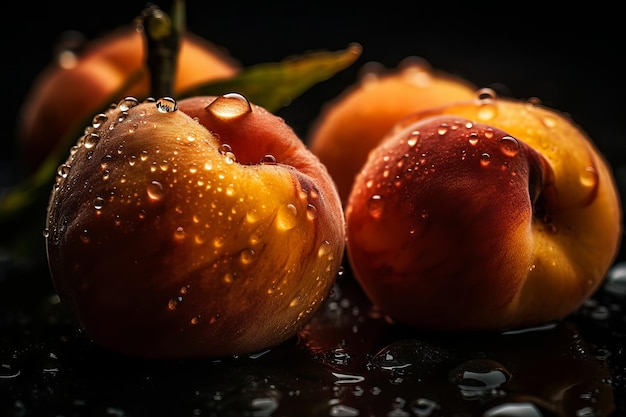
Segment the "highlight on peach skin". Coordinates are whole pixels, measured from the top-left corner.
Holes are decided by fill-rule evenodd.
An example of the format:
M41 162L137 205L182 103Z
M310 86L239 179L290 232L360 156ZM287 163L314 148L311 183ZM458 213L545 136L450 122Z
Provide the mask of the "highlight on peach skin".
M322 304L337 276L344 251L345 227L341 204L332 180L318 159L308 150L284 120L249 102L245 97L234 93L218 97L193 97L177 102L168 98L140 102L129 97L95 118L60 169L49 201L45 237L51 276L61 299L70 307L91 337L100 345L126 354L143 357L169 357L218 356L257 352L274 346L294 336Z
M531 101L499 98L491 91L483 90L478 99L446 105L411 115L398 124L371 154L357 177L346 207L348 259L356 277L374 304L395 321L423 329L459 331L508 329L535 325L561 319L574 311L598 288L617 253L622 234L622 213L618 193L610 168L589 137L569 116Z
M470 99L474 97L475 88L470 82L446 72L433 69L426 60L415 57L407 57L393 69L384 68L379 64L372 62L362 67L358 82L348 87L337 97L325 105L308 135L307 142L312 150L326 166L335 181L343 203L347 200L355 177L367 158L369 152L393 126L403 118L415 112L457 101Z
M70 47L59 46L61 50L50 64L39 73L22 104L17 122L17 136L20 153L25 170L33 172L64 139L73 134L79 135L81 126L97 111L106 107L112 95L118 93L116 97L132 96L146 98L149 90L149 77L145 62L144 35L141 26L127 25L102 35L79 46L78 51L74 41L66 41ZM177 67L173 85L175 94L203 82L232 77L240 71L240 64L223 49L202 38L187 31L181 38ZM139 75L134 81L133 75Z

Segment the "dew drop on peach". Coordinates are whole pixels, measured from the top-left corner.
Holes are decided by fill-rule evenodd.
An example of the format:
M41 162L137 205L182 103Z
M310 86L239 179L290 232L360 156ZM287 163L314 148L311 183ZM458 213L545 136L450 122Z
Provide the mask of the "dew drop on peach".
M254 250L250 248L245 248L247 249L242 250L239 256L239 260L241 264L245 266L250 264L255 261L256 255L256 254Z
M409 135L407 141L408 146L413 147L417 144L418 141L420 136L420 132L417 130L413 130Z
M318 249L318 257L321 258L325 256L328 256L332 251L332 247L329 241L328 240L324 240L320 245Z
M104 113L100 113L96 115L95 115L92 120L92 127L95 128L99 128L102 124L108 120L108 116Z
M236 118L245 114L252 112L251 104L246 97L238 93L229 93L219 97L206 107L206 110L223 119L229 119Z
M102 210L105 204L105 199L99 196L95 198L94 203L94 208L99 211L100 210Z
M133 97L126 97L118 102L117 107L121 112L126 112L130 109L140 104L139 100Z
M156 181L152 181L147 185L146 190L147 194L149 198L153 201L157 201L163 198L164 193L163 189L163 185L160 182Z
M167 306L168 310L174 310L179 307L183 300L183 297L181 296L176 296L178 297L174 297L169 300Z
M486 153L482 153L480 159L480 163L482 167L485 167L489 165L491 157L490 154Z
M277 164L277 160L275 156L270 154L266 154L268 155L265 155L261 158L260 163L264 165L275 165Z
M591 188L596 187L598 182L598 176L597 172L594 167L589 166L584 169L581 173L579 177L580 182L584 187Z
M384 209L384 200L382 196L378 194L375 194L371 196L367 202L367 209L369 214L374 218L379 218L382 216Z
M500 148L503 154L507 156L512 157L516 156L519 152L521 148L519 143L517 139L511 136L503 136L500 141Z
M168 113L176 111L178 107L176 100L170 97L163 97L159 99L158 99L155 104L158 111L162 113Z
M279 207L276 217L276 221L277 227L281 230L288 230L292 229L296 226L297 222L297 207L293 204L289 204Z
M316 219L318 216L317 209L314 205L310 204L308 204L306 209L307 219L311 220L311 221Z
M179 227L176 228L173 234L174 239L177 241L181 241L185 238L186 234L184 228L179 226Z

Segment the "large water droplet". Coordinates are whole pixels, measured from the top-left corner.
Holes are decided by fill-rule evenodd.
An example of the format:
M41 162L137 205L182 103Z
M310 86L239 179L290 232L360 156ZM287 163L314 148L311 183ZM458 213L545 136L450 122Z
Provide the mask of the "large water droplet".
M500 141L500 148L503 154L510 157L514 157L519 153L520 149L520 145L517 139L511 136L506 135L502 137Z
M97 145L98 141L99 141L100 137L97 133L91 133L84 136L84 146L86 149L90 149Z
M151 200L156 201L160 200L163 196L164 194L163 190L163 186L160 182L156 181L152 181L151 183L147 185L146 190L148 196Z
M281 230L288 230L292 229L296 226L297 222L297 207L293 204L288 204L280 207L277 212L276 221L277 227Z
M596 170L594 167L588 166L581 173L579 178L582 185L589 188L593 188L597 185L599 178Z
M471 360L460 365L450 373L450 381L456 384L459 388L461 393L464 398L476 398L495 394L497 389L507 382L511 376L505 366L495 361L484 359L478 360Z
M105 199L99 196L94 200L94 207L96 210L100 210L104 207L105 203Z
M158 111L162 113L168 113L176 111L178 108L176 100L170 97L163 97L159 99L158 99L155 104Z
M238 93L228 93L216 99L206 107L206 110L223 119L229 119L236 118L245 114L252 112L251 104L246 97Z
M139 102L136 98L132 97L126 97L120 101L117 106L120 111L122 112L126 112L131 108L136 106L140 103Z
M106 122L108 120L108 116L104 113L100 113L96 115L95 115L92 120L92 125L94 128L98 128L100 127L102 123Z

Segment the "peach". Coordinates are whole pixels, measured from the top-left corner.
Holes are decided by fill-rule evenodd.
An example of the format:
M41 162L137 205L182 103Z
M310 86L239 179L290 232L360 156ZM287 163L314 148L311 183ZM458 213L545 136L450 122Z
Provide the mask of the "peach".
M336 183L343 202L347 200L354 178L367 158L368 152L375 147L396 122L414 112L454 101L470 99L474 96L475 87L461 78L441 71L435 71L424 61L407 58L392 70L373 69L374 62L363 68L358 82L350 86L336 98L326 104L314 124L307 141L311 149L327 167Z
M79 54L64 52L38 74L21 107L17 124L17 135L19 148L24 167L28 171L33 171L56 147L70 143L72 135L80 135L80 129L88 120L90 116L126 96L147 97L149 93L149 82L145 59L144 43L142 30L129 25L117 29L87 43ZM190 32L186 32L181 39L174 88L176 94L200 83L234 76L240 69L240 64L217 46Z
M618 251L622 228L621 205L611 169L592 141L569 116L534 102L499 98L489 91L477 99L416 113L398 124L371 154L357 177L346 208L348 259L356 277L372 301L393 320L423 329L459 331L504 329L535 325L563 318L576 309L598 288Z
M193 97L176 102L168 98L140 102L130 97L95 118L60 169L49 201L45 237L50 273L61 300L71 308L89 336L104 347L133 356L171 358L243 354L271 348L294 336L318 309L330 291L342 262L345 240L345 226L338 194L325 168L282 119L235 93L217 97Z

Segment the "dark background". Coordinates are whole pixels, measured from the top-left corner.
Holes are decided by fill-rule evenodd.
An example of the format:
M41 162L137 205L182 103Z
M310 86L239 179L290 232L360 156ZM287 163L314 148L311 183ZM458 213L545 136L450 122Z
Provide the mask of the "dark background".
M626 193L626 114L623 58L626 51L626 37L620 11L597 2L578 8L568 4L518 2L456 5L445 2L380 2L375 4L336 2L329 4L310 2L303 5L257 2L250 5L240 1L187 1L187 29L225 48L245 66L274 61L312 50L341 50L356 41L363 46L363 54L357 62L331 79L315 86L279 112L303 139L323 105L357 80L359 68L368 61L377 61L392 68L406 57L415 55L426 59L434 68L461 76L479 87L493 87L503 94L520 98L538 97L546 105L569 114L589 135L612 166L623 200ZM16 152L14 131L16 115L33 79L51 61L56 38L65 30L79 30L89 39L132 21L147 3L133 0L121 2L38 3L23 1L11 4L13 10L2 14L0 75L3 85L1 118L0 187L15 182L21 178ZM168 367L144 372L155 379L146 387L143 367L129 373L116 375L115 358L78 342L59 343L57 332L65 333L54 327L51 331L55 344L51 347L36 333L27 331L26 348L12 334L0 336L8 343L0 349L6 358L8 353L18 352L23 363L24 376L24 386L33 390L30 396L18 394L19 384L6 386L15 398L31 398L30 408L55 402L54 397L62 404L65 391L82 393L79 380L105 390L118 385L123 392L136 381L147 399L163 385L166 392L178 386L179 381L161 383L157 376L167 379L173 374L185 381L190 373L178 375ZM626 391L626 356L622 347L626 329L623 310L624 298L610 298L606 305L621 303L615 310L610 322L587 318L594 306L604 306L603 300L586 306L576 318L585 337L595 344L612 352L611 363L616 394ZM46 358L49 350L63 354L62 368L67 376L55 385L39 377L27 379L26 375L36 374L42 356ZM20 315L2 308L2 325L21 337L24 329ZM95 384L90 373L96 370L113 379ZM33 294L3 294L0 300L21 299ZM242 379L251 378L267 378L256 371L243 373ZM626 410L624 399L618 399L617 416ZM275 361L270 364L271 382L277 379ZM198 382L207 383L203 371L197 371ZM239 368L224 368L225 379ZM169 2L157 2L165 11L169 10ZM623 248L616 261L626 260ZM296 364L309 364L296 358ZM43 395L48 387L51 395Z

